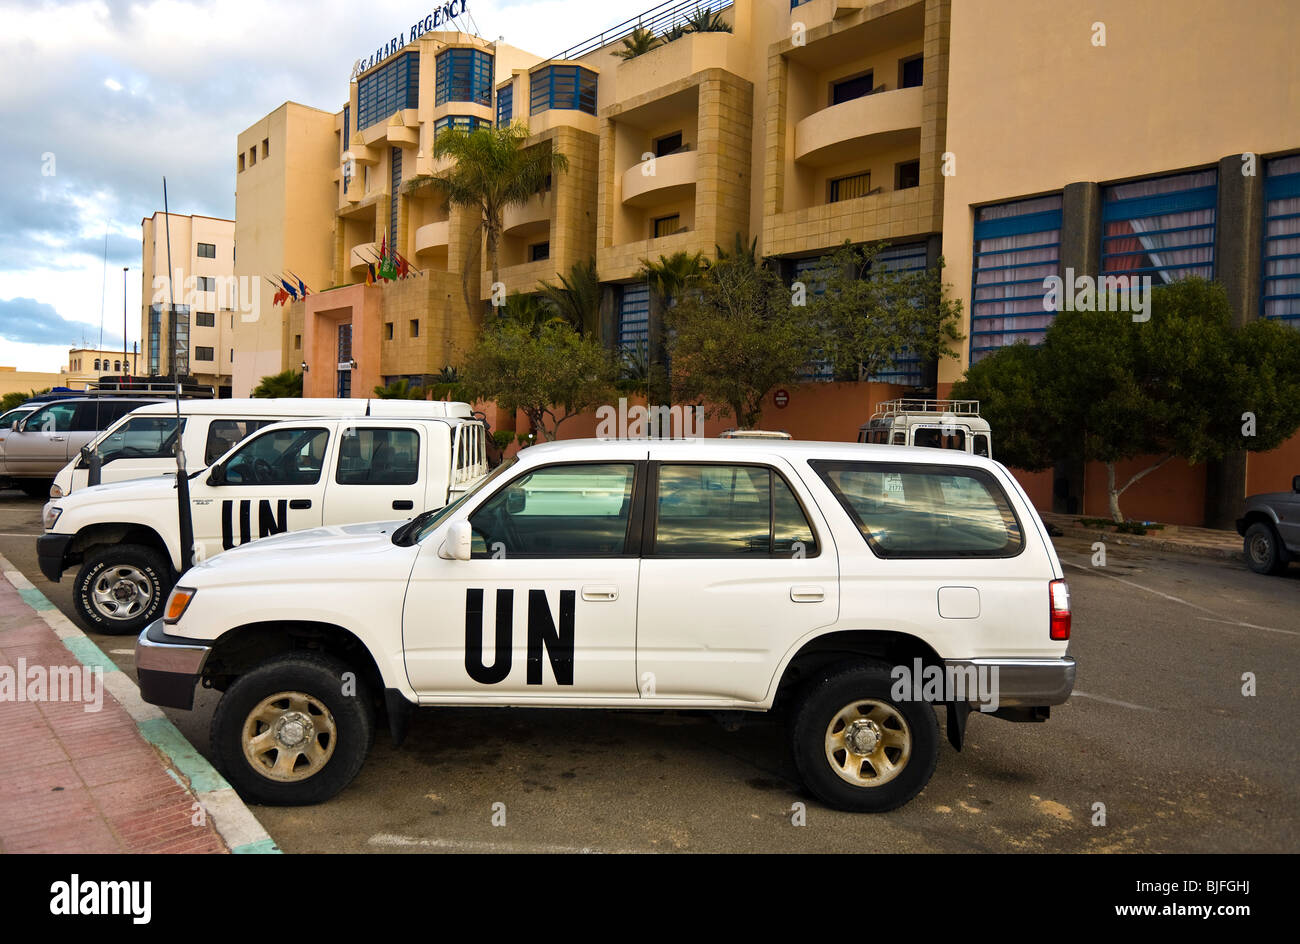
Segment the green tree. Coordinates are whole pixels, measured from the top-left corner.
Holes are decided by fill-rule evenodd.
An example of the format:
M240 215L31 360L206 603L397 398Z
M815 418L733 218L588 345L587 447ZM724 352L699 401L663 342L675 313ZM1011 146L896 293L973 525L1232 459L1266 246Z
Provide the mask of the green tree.
M677 251L670 256L660 255L657 263L644 258L637 277L644 279L664 309L670 308L674 301L698 285L708 266L702 252Z
M539 291L561 317L584 336L596 338L599 334L600 308L602 291L594 257L584 262L574 263L567 274L558 274L559 285L544 281L539 284Z
M732 26L723 19L721 11L710 11L705 8L697 6L692 14L685 20L685 29L689 32L724 32L729 33L733 32Z
M672 382L674 397L680 402L704 399L730 408L738 427L751 428L760 419L762 398L776 385L795 381L811 359L813 335L802 308L792 307L790 293L774 271L757 258L753 244L745 246L738 236L732 252L718 251L718 258L699 282L698 290L684 294L664 316L669 329L668 347L673 367ZM716 415L721 407L713 407L710 412Z
M505 304L495 309L497 313L497 322L514 324L522 327L530 333L536 335L547 325L566 322L545 298L537 294L511 293L506 299ZM493 327L490 321L488 328Z
M1300 427L1300 333L1265 320L1234 329L1231 309L1221 285L1192 278L1155 289L1147 321L1136 321L1125 311L1058 312L1040 347L1014 346L997 352L971 369L951 393L954 397L979 399L994 432L994 452L1006 463L1033 471L1047 468L1057 459L1105 464L1109 509L1113 521L1124 521L1120 500L1126 490L1177 456L1194 464L1219 459L1236 450L1261 451L1275 448ZM1117 478L1117 463L1145 456L1153 460L1122 483Z
M4 413L21 405L27 401L35 397L48 392L50 388L45 388L41 390L33 390L28 393L16 392L4 394L0 399L0 413Z
M892 369L901 355L910 354L929 360L958 356L955 343L964 339L960 329L961 303L947 297L943 284L942 266L911 271L886 270L876 264L876 259L887 243L874 243L856 247L847 242L824 260L824 291L817 296L808 285L807 311L822 333L822 358L831 364L837 377L848 380L861 380Z
M650 51L661 45L663 41L650 30L639 25L627 36L622 39L623 49L615 51L614 55L625 60L633 59Z
M419 400L425 399L426 391L422 386L412 385L408 378L400 378L387 385L376 385L373 389L374 397L381 399Z
M469 132L453 127L439 131L434 142L434 157L455 159L448 170L431 178L445 195L449 203L478 211L480 229L484 233L493 285L499 283L499 247L503 226L502 219L505 208L525 204L542 190L551 174L568 170L567 156L554 150L549 143L524 146L530 132L523 122L515 122L507 126L479 128ZM466 264L464 281L469 305L473 309L469 294L472 288L474 298L478 297L478 258L472 253Z
M578 413L608 401L612 391L612 365L608 354L596 339L582 336L564 321L550 321L536 327L507 318L487 326L462 365L462 388L470 401L494 401L507 410L521 410L542 440L555 440L559 425Z
M255 398L286 398L303 397L303 377L301 372L290 369L274 375L265 376L253 390L251 396Z

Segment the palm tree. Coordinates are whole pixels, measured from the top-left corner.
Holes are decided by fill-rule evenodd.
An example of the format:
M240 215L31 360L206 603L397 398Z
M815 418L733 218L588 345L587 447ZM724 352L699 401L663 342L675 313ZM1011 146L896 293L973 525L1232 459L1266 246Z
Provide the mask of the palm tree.
M301 372L290 369L277 374L263 377L251 394L253 398L301 398L303 394L303 377Z
M425 399L425 390L419 386L412 386L408 378L400 378L387 385L378 385L373 388L374 396L380 399L417 400Z
M733 32L732 26L724 21L720 11L711 11L697 6L693 14L687 17L684 25L686 30L690 32L724 32L729 33Z
M527 327L532 335L537 335L548 324L567 322L543 297L536 294L511 293L500 310L500 319L502 323L512 322Z
M484 231L493 285L499 283L499 251L503 212L507 207L525 204L541 190L552 173L568 170L568 158L548 145L523 146L529 135L528 127L519 121L506 126L479 128L469 132L453 127L439 132L434 143L434 158L452 157L455 163L445 173L432 176L451 204L477 210L480 214L480 228ZM466 279L468 285L472 275L467 268ZM473 256L467 265L474 266L476 261Z
M601 295L601 289L594 258L586 261L573 264L567 275L559 274L559 285L544 281L539 284L539 291L549 302L560 316L570 324L581 334L592 337L598 335Z
M670 307L673 301L698 284L707 264L701 252L689 253L685 251L679 251L669 256L660 255L657 264L644 258L638 276L646 280L664 308Z
M639 25L622 40L624 48L613 52L615 56L625 60L629 60L648 52L661 45L662 40L651 31Z

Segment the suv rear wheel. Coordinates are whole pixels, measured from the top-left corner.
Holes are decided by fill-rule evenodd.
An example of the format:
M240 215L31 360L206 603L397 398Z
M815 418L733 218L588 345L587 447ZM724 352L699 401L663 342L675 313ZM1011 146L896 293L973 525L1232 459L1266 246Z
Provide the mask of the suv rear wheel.
M1258 574L1279 575L1287 569L1288 555L1282 547L1276 532L1270 524L1263 522L1255 522L1248 527L1244 536L1244 554L1249 567Z
M343 679L349 668L334 658L317 653L300 651L281 655L236 678L221 698L213 717L210 736L218 767L245 800L270 805L308 805L331 799L356 777L372 745L375 731L374 711L369 691L360 678Z
M796 710L791 730L794 761L804 783L816 797L833 808L858 812L884 812L903 805L920 793L932 776L938 760L939 728L932 705L919 701L898 702L890 697L891 680L888 666L873 662L860 665L832 667L810 684Z
M157 618L173 584L171 570L161 553L144 545L123 544L98 547L87 553L74 585L74 606L84 625L92 631L110 635L138 634L146 625Z

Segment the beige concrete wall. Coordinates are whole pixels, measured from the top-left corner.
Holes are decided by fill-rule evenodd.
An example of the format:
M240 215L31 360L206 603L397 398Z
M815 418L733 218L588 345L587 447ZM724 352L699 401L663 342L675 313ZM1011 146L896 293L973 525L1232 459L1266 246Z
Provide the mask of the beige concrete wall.
M969 317L973 206L1058 191L1068 182L1088 181L1102 183L1212 165L1224 156L1245 151L1263 154L1300 146L1300 64L1294 48L1300 32L1300 5L1290 0L1229 3L1222 0L1092 0L1083 10L1029 0L1001 0L995 3L953 2L947 146L955 158L956 174L946 179L942 242L948 278ZM961 361L943 361L940 382L958 380L970 346L963 344ZM1105 47L1093 45L1094 23L1105 23Z

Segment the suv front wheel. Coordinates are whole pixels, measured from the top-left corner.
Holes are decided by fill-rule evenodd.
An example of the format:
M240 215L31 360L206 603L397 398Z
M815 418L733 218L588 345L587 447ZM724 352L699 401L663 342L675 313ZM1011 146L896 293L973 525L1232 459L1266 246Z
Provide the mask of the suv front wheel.
M74 606L84 625L92 631L110 635L138 634L146 625L156 619L172 586L171 568L159 552L143 545L123 544L96 548L87 554L74 584Z
M1288 557L1279 540L1277 534L1270 524L1256 521L1246 531L1244 537L1244 553L1249 567L1256 573L1268 575L1279 575L1287 569Z
M830 669L811 683L795 712L791 732L794 761L804 783L819 800L834 808L857 812L884 812L902 806L923 790L937 765L939 730L933 706L923 701L896 701L890 696L891 682L889 668L875 662Z

